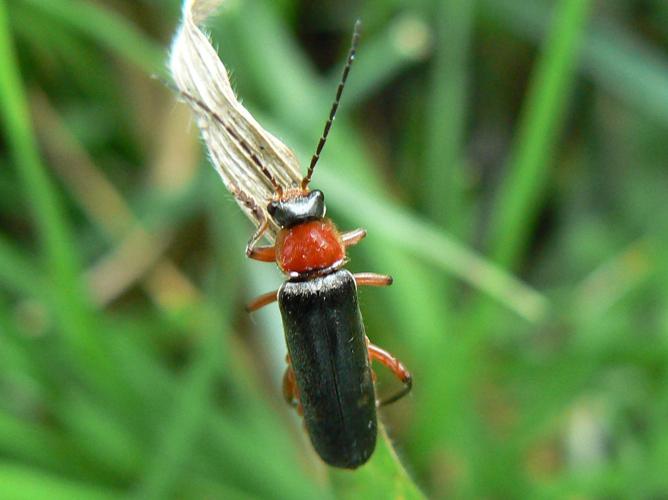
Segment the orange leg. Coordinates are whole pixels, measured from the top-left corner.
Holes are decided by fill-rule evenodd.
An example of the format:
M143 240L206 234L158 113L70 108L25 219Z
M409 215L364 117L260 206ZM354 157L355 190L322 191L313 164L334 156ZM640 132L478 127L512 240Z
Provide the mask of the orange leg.
M392 371L397 378L406 386L403 389L394 395L380 402L378 406L384 406L396 402L410 392L412 385L412 376L399 360L395 358L388 352L368 342L367 338L369 356L370 360L377 360Z
M264 262L275 262L276 258L275 253L275 246L263 246L261 247L247 248L246 252L248 257L252 259Z
M246 254L249 258L265 262L275 262L275 251L274 246L266 246L258 247L257 245L260 240L268 228L268 223L265 218L261 223L257 230L251 237L246 247Z
M358 286L390 286L393 282L393 277L386 275L382 275L374 273L357 273L353 275Z
M274 291L263 294L257 297L252 301L246 305L246 311L250 313L255 311L263 307L276 301L278 297L278 290L274 290Z
M283 379L283 395L287 403L295 408L299 415L303 417L303 409L300 400L294 372L291 366L289 356L287 358L288 366L286 369Z
M355 245L361 241L367 234L367 230L359 228L342 234L341 237L345 246L348 247Z

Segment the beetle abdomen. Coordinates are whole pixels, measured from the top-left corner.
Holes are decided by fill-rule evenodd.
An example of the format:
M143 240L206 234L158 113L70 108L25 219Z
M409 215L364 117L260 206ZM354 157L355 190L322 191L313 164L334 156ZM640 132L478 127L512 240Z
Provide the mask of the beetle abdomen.
M344 468L355 468L366 462L374 450L377 430L374 388L369 364L365 333L357 298L357 288L352 274L346 270L340 270L328 275L305 281L288 281L280 288L278 298L283 320L287 345L296 379L306 427L314 448L327 464Z

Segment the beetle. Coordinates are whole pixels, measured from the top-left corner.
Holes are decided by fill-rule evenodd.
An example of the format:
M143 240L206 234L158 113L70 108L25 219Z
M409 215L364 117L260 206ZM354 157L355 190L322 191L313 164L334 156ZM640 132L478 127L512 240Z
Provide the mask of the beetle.
M284 397L303 415L307 432L316 451L325 462L332 466L354 469L365 463L374 451L377 431L376 400L370 361L377 360L389 367L406 386L403 390L378 404L383 405L396 401L409 392L412 386L412 377L402 364L387 352L370 343L366 335L358 303L357 286L389 286L392 282L392 277L370 273L353 274L342 267L346 260L345 249L361 240L367 233L362 229L340 234L332 222L325 218L324 196L319 189L307 192L301 191L269 204L268 211L281 228L273 247L248 247L247 256L262 261L274 261L289 278L278 290L262 295L248 305L247 310L253 311L275 301L279 303L289 355L283 386Z
M355 26L350 50L329 116L305 176L299 185L284 189L240 135L204 103L182 92L183 96L210 114L231 136L272 185L275 194L263 210L251 196L232 183L231 193L253 213L259 222L258 228L247 244L246 255L253 260L276 263L287 279L279 289L259 296L246 307L250 313L278 301L283 323L288 353L288 364L283 380L283 394L287 402L295 407L304 420L305 427L315 450L325 463L336 467L354 469L366 463L375 448L377 433L377 407L397 401L412 389L412 376L399 360L386 351L370 343L365 331L358 300L358 286L388 286L392 284L391 276L369 273L352 273L344 268L347 261L346 250L361 241L367 234L364 228L342 233L326 215L324 193L308 187L333 123L350 69L355 57L360 29L359 20ZM388 367L404 385L403 389L383 401L377 402L371 365L372 359ZM258 245L272 223L279 228L274 246Z

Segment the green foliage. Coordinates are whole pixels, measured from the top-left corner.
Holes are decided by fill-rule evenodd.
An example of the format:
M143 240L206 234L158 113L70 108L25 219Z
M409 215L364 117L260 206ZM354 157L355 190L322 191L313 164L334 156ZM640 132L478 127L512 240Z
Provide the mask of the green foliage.
M201 152L186 112L161 83L170 39L178 23L179 2L0 1L0 111L5 149L0 158L0 498L410 498L661 497L668 494L668 363L668 261L661 252L668 240L666 215L668 94L668 11L662 1L591 2L586 0L370 1L358 13L352 3L323 2L319 10L297 1L231 0L208 25L240 97L261 123L292 147L305 164L317 141L332 98L355 17L363 17L365 32L342 107L312 184L325 191L331 216L343 228L366 227L370 236L350 253L352 270L392 273L396 284L388 290L361 290L361 300L370 339L397 355L414 372L414 394L380 413L385 424L374 458L357 472L330 470L314 454L297 416L283 404L280 387L285 355L278 312L273 306L248 318L242 304L281 283L277 270L244 259L243 247L251 230ZM391 392L396 382L379 368L378 391Z

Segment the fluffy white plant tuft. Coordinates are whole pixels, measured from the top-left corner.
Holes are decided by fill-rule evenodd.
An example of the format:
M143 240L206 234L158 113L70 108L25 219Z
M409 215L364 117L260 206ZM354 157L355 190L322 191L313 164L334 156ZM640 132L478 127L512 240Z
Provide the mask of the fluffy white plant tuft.
M233 193L241 191L254 202L260 210L265 211L267 203L275 193L275 189L257 163L261 163L285 191L299 184L301 177L299 163L293 152L279 140L264 129L238 101L231 87L227 71L207 36L201 28L202 23L220 6L223 0L184 0L182 20L172 44L169 65L174 82L183 100L192 108L212 163L229 191ZM261 215L249 208L248 204L236 199L241 208L257 226ZM269 238L273 235L275 228L270 228Z

